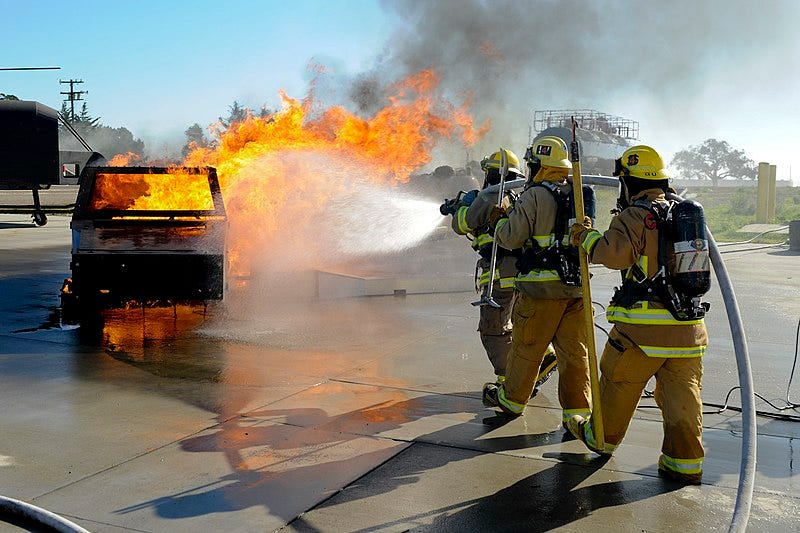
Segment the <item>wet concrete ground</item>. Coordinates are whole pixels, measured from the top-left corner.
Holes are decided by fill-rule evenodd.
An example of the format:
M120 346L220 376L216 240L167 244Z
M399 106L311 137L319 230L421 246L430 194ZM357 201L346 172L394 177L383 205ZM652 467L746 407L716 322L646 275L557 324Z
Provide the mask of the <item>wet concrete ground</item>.
M683 488L656 477L656 466L661 440L660 416L651 399L643 399L627 437L612 460L602 461L561 430L555 379L545 385L521 418L509 420L483 408L479 390L492 373L475 332L477 313L472 292L293 301L268 290L232 293L227 306L119 310L107 314L101 330L58 328L58 290L69 273L69 219L53 216L47 226L35 228L24 215L1 215L0 220L0 452L0 494L42 506L94 531L548 531L727 531L735 501L739 470L740 414L730 410L704 416L706 460L703 486ZM795 333L800 313L800 256L781 247L745 246L722 247L745 320L756 391L777 404L785 399L795 351ZM749 531L799 531L797 423L759 416L758 467ZM705 362L703 401L720 404L737 381L733 348L720 293L709 293L711 348ZM463 242L442 238L422 245L413 255L434 276L451 275L455 263L468 284L474 264ZM605 305L619 274L593 268L593 298ZM375 266L388 278L391 259ZM800 394L797 382L789 393L795 402ZM761 400L758 409L777 412ZM448 249L448 262L435 256ZM735 391L729 403L742 405Z

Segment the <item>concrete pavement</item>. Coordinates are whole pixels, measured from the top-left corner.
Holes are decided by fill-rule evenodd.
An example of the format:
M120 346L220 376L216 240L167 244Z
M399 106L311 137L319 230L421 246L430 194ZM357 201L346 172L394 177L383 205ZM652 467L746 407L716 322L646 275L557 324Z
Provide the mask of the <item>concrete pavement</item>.
M0 379L0 493L56 512L92 531L493 531L726 531L735 501L739 470L740 416L734 411L704 415L706 458L703 486L681 487L656 477L656 466L661 440L661 419L652 399L644 399L626 438L613 459L603 461L563 434L554 376L519 419L508 419L482 407L479 390L492 373L476 333L477 313L469 287L474 263L464 243L454 237L428 241L412 253L419 270L411 274L391 271L392 258L373 264L373 279L385 277L390 296L308 298L294 304L269 291L232 292L224 306L109 311L101 330L61 329L58 320L58 289L69 272L69 219L52 215L47 226L35 228L23 214L0 216ZM781 247L750 245L722 248L745 319L756 391L772 402L784 399L795 352L795 329L800 318L800 257ZM760 416L756 489L748 531L798 531L798 423ZM709 294L711 347L705 362L703 401L719 404L737 383L733 351L721 297L716 288ZM438 288L461 292L403 293L396 280L405 276L422 288L424 269L433 277L452 277ZM593 268L593 300L606 304L619 274ZM430 261L433 250L452 250L449 261ZM796 400L800 387L794 383L789 394ZM776 412L761 400L758 409ZM741 405L735 392L729 403ZM353 265L347 275L359 278Z

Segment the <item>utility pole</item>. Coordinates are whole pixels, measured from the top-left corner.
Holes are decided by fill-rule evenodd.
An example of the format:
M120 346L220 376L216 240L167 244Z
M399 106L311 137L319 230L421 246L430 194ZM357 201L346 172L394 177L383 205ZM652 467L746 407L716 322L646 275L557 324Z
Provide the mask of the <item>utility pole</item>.
M59 93L68 97L64 101L70 103L70 121L74 123L75 119L74 104L76 100L78 101L82 100L81 95L88 94L88 91L76 91L74 88L75 85L84 83L83 80L68 79L70 80L59 80L59 83L64 84L69 84L69 91L63 91Z

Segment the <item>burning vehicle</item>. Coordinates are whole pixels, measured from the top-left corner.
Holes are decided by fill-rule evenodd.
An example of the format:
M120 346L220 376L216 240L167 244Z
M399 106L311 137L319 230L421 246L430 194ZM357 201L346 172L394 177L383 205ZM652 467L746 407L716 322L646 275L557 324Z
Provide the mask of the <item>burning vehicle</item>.
M227 219L216 171L213 167L92 167L82 177L70 226L72 234L70 277L64 282L61 292L63 321L72 322L106 308L130 305L172 305L185 302L204 302L222 299L225 287Z

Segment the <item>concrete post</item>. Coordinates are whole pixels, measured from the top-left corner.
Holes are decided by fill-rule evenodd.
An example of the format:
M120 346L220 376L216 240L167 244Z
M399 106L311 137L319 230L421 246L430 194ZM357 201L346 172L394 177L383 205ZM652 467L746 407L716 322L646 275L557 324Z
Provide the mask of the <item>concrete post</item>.
M760 162L758 165L758 180L757 193L756 216L756 223L767 223L767 211L769 182L769 163L765 162Z
M776 201L776 165L770 165L769 169L769 173L767 205L767 221L771 223L775 221Z
M789 221L789 246L790 250L800 252L800 220Z

